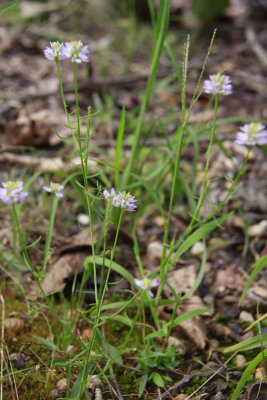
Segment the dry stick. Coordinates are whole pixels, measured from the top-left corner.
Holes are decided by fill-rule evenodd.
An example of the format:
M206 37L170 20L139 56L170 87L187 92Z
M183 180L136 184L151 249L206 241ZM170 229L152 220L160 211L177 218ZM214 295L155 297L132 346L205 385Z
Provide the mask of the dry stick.
M16 396L16 400L19 400L19 396L18 395L16 383L13 370L12 363L13 362L8 363L10 364L11 373L8 376L8 377L10 384L11 390L13 390L13 385L14 387L15 394ZM8 369L8 365L5 359L4 361L6 369L7 371ZM8 356L8 360L10 358L7 346L6 349L6 351ZM15 399L13 392L10 394L12 395L12 399Z
M201 372L186 376L176 384L170 388L163 395L156 400L160 400L163 399L168 396L169 396L170 392L177 389L182 386L183 386L188 383L193 379L196 377L207 377L208 379L197 389L189 396L184 400L188 400L194 395L212 379L224 369L226 369L226 364L236 355L236 351L225 363L224 365L214 372Z
M251 26L247 26L245 30L245 33L247 41L251 47L251 49L257 57L262 64L267 65L267 54L265 50L260 44L256 34L254 30Z
M4 351L3 347L4 343L4 329L5 311L5 303L2 294L0 294L0 300L2 309L1 316L2 323L1 332L1 359L0 370L1 368L0 375L1 382L0 391L1 391L0 396L1 396L0 399L2 400L3 398L3 373L4 355Z

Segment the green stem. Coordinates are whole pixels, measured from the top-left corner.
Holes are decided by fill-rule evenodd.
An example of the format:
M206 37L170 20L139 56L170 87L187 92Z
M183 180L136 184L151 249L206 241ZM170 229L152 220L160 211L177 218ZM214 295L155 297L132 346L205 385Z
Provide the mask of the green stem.
M57 69L59 82L62 101L66 117L68 122L68 126L71 131L73 139L77 147L78 147L77 141L71 123L68 111L68 107L66 103L65 98L62 82L61 75L60 71L59 64L58 60L55 60Z
M122 343L121 350L123 351L127 345L131 337L133 331L135 327L141 311L143 309L144 305L144 297L145 293L142 293L141 299L136 313L133 322L132 320L132 324L130 328L130 329L127 334L123 344Z
M29 256L28 253L20 227L17 213L15 204L13 202L12 204L13 218L14 222L16 225L17 233L18 231L19 240L22 250L24 258L25 261L27 266L31 272L36 283L39 289L46 301L49 307L51 305L50 304L42 287L37 273L35 271L33 267Z
M58 204L58 199L53 192L52 197L52 203L49 218L49 222L48 229L46 237L45 249L44 250L44 256L41 270L41 274L44 274L46 270L47 263L50 251L50 247L52 236L55 218L57 208Z
M16 224L14 218L13 219L13 244L12 242L13 246L13 250L15 257L17 254L17 229Z
M92 334L88 348L84 365L83 371L80 388L79 387L79 392L77 395L77 399L80 399L84 389L84 383L86 380L86 376L87 366L89 362L90 357L94 342L98 326L100 315L102 305L106 291L108 286L108 282L111 270L112 263L114 258L119 232L122 220L123 214L123 210L121 210L120 213L117 229L111 254L110 263L107 274L104 287L103 289L103 293L99 292L99 299L98 299L96 312L93 329Z

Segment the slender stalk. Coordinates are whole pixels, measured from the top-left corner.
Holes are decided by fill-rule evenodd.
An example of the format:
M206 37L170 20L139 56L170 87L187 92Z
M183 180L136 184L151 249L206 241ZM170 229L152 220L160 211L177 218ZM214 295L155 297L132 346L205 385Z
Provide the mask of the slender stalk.
M57 60L55 60L57 69L58 76L62 101L66 117L68 122L68 126L71 131L73 139L77 147L78 147L77 139L76 139L74 131L72 127L68 111L68 107L65 100L65 96L64 92L63 87L60 70L59 65L59 61Z
M121 347L122 352L126 347L131 337L133 331L135 327L141 311L144 307L144 297L145 293L142 293L141 299L136 313L133 322L132 320L132 324Z
M103 289L103 293L99 292L99 300L98 298L96 313L93 328L92 334L89 345L88 345L86 357L84 364L83 372L81 380L81 384L79 388L79 391L77 395L77 399L80 399L84 389L84 385L83 385L86 380L86 376L87 366L89 362L90 357L94 342L98 326L102 304L104 299L105 293L107 289L109 277L111 270L112 263L114 258L119 232L122 220L123 212L121 209L119 219L113 246L111 253L110 264L107 274L105 284Z
M13 246L13 252L16 257L17 254L17 229L16 224L14 218L13 219L13 244L12 242Z
M36 273L33 267L29 256L28 253L20 227L17 213L15 204L13 202L12 204L13 218L16 225L17 233L18 231L19 240L22 250L24 258L25 261L27 266L31 272L36 283L39 289L46 301L49 307L50 305L49 300L48 300L40 283L38 273Z
M58 199L53 192L52 197L52 203L49 218L49 222L48 229L46 237L45 249L44 250L44 256L41 270L41 274L44 274L46 270L47 263L50 251L50 247L52 236L55 218L57 208L58 204Z
M88 110L87 137L86 135L86 148L83 156L83 153L81 139L80 121L79 108L78 91L77 74L76 61L73 64L73 69L75 92L76 111L77 127L77 136L78 140L77 141L80 157L82 172L85 191L86 197L87 209L89 217L89 227L91 240L91 244L93 260L95 259L95 251L93 233L92 219L92 215L89 196L88 193L89 187L88 189L87 166L87 159L89 150L90 128L90 107ZM94 282L95 294L96 303L97 302L98 296L97 282L96 267L95 261L93 261ZM83 278L83 284L85 283Z

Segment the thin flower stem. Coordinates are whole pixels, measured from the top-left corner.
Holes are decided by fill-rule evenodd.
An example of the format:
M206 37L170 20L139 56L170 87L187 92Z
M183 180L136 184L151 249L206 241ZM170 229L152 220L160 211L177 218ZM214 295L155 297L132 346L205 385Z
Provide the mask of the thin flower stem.
M41 274L45 274L48 259L50 250L50 247L52 236L54 224L56 212L58 204L58 199L53 192L52 197L52 203L49 218L49 222L48 229L46 237L46 241L45 245L43 262L41 270Z
M78 93L77 72L77 66L75 61L73 65L74 84L75 90L76 113L77 125L77 136L78 140L77 146L79 150L83 179L85 191L86 200L87 208L89 219L89 226L90 232L93 261L94 284L95 288L95 295L96 303L98 298L97 279L95 259L95 251L93 233L92 219L92 215L90 201L88 193L89 187L88 189L87 168L87 159L89 150L90 128L90 107L88 110L88 119L86 136L86 147L85 152L83 157L81 138L80 122L79 107ZM85 282L82 283L85 284Z
M68 123L68 126L71 131L73 139L75 143L76 147L78 147L77 139L76 139L74 131L72 127L68 111L68 107L66 103L65 98L62 82L61 75L60 71L59 64L58 60L55 60L57 69L59 82L62 101L64 109Z
M36 283L39 289L46 301L49 307L50 306L51 306L50 302L49 302L43 289L40 283L40 281L38 275L35 271L33 267L29 256L28 253L20 227L17 213L15 204L13 202L12 204L13 218L16 225L17 230L19 238L20 245L21 245L24 258L25 261L27 266L31 272Z
M13 250L15 257L17 254L17 228L14 218L13 219L13 244L12 242L13 246Z
M84 383L86 380L86 372L94 342L97 330L99 326L98 324L99 322L100 315L101 309L105 294L106 291L108 286L108 281L111 270L111 268L114 257L116 247L120 228L122 220L123 212L121 209L120 213L117 229L111 254L110 263L106 278L105 284L103 289L103 293L99 292L99 298L97 304L96 313L93 328L92 335L90 339L90 342L87 349L86 359L85 359L83 371L81 380L81 384L79 388L79 391L77 395L77 399L80 399L83 392L84 387Z
M141 297L139 305L137 310L133 322L132 320L132 324L121 347L121 351L123 351L126 347L131 337L133 331L135 327L141 311L144 307L144 297L145 293L143 292Z
M156 301L158 302L161 295L165 280L166 274L165 268L162 266L166 257L166 253L168 244L168 239L170 227L170 224L173 206L175 191L177 186L179 169L182 152L182 149L184 134L188 121L186 117L186 85L188 64L189 50L189 45L190 43L188 35L186 44L184 50L184 61L182 79L181 95L182 99L182 124L181 128L177 130L176 134L177 140L177 144L174 170L173 174L171 192L169 205L167 222L165 225L163 243L163 248L161 260L160 273L160 285L157 294Z

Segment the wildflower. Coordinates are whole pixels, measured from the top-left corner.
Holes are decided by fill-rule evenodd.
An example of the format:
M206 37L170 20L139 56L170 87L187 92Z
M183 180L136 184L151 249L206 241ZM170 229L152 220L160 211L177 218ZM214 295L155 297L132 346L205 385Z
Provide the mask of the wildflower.
M221 75L223 74L219 73L215 75L210 75L210 79L204 81L204 89L205 93L210 93L215 95L219 94L228 95L232 94L232 87L230 77L226 75Z
M251 124L246 124L240 128L240 130L237 134L235 142L239 144L248 145L267 145L267 132L266 128L263 124L259 123L249 123Z
M63 43L55 42L50 42L50 47L46 47L44 50L44 54L47 59L55 61L65 59L65 58L63 55Z
M104 197L108 199L112 198L111 199L111 204L115 207L120 207L127 210L128 211L135 211L137 207L136 203L137 201L134 196L133 196L129 193L127 193L124 191L117 194L116 193L114 188L112 188L110 192L110 194L106 188L103 192Z
M23 182L19 181L5 181L7 182L2 182L2 187L4 188L0 188L0 200L6 204L10 205L10 204L18 202L24 202L28 195L28 193L27 192L23 192Z
M143 290L148 290L149 295L152 297L154 297L154 296L151 290L150 290L151 288L159 286L159 283L157 278L149 279L151 278L146 277L141 280L137 279L134 279L135 284Z
M89 52L88 45L83 45L83 43L79 40L80 41L76 41L66 42L63 47L62 52L64 59L68 59L70 58L72 62L75 62L79 63L83 62L87 62L89 61L88 54Z
M51 182L50 185L50 187L44 186L43 187L44 190L48 192L53 193L56 197L61 198L63 197L63 194L59 192L64 189L64 186L57 183Z

